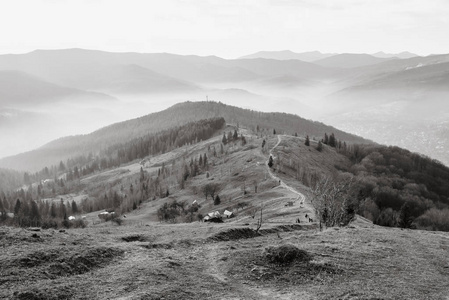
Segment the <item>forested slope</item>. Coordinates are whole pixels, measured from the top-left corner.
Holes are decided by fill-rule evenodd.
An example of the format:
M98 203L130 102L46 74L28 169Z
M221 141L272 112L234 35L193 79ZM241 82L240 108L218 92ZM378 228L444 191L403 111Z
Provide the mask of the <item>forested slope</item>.
M108 126L89 134L62 138L49 143L38 149L0 160L0 167L29 171L36 171L46 166L51 165L78 155L83 155L91 152L95 154L118 142L126 142L139 137L173 127L208 118L223 117L227 122L250 128L256 131L261 130L283 132L294 134L314 136L323 136L325 132L333 132L342 139L350 143L370 143L369 141L357 136L349 134L327 125L302 118L296 115L283 113L265 113L223 104L219 102L185 102L173 106L163 111Z

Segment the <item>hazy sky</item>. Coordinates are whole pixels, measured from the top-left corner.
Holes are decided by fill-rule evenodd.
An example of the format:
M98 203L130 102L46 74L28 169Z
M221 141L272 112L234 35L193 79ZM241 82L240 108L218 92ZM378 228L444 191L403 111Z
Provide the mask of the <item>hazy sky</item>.
M226 58L232 58L262 50L291 50L297 52L307 51L369 53L380 51L391 52L411 51L421 55L449 52L449 1L444 0L250 0L60 0L0 0L0 53L23 53L38 49L81 48L111 51L154 52L166 52L183 54L216 55Z

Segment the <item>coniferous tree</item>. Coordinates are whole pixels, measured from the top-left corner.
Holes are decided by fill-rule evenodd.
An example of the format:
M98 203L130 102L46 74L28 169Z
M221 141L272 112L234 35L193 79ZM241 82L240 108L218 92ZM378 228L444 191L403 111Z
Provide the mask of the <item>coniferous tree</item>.
M271 168L273 165L273 159L271 155L270 155L268 163L268 166Z
M18 215L21 209L21 202L18 198L16 201L16 203L14 207L14 216Z
M306 137L305 144L306 146L310 146L310 142L308 134Z
M328 136L326 132L324 138L323 143L327 145L329 141L329 137Z
M335 137L333 133L331 133L331 135L329 137L328 143L330 147L334 147L335 149L336 145L336 141Z
M233 136L233 140L237 140L238 138L238 134L236 129L235 128Z
M217 194L214 200L214 205L219 205L221 202L219 195Z
M323 148L321 141L319 141L316 149L321 152Z
M72 208L72 212L73 214L77 214L78 212L78 207L75 201L73 199L71 204Z
M144 171L142 166L140 169L140 181L141 183L145 181L145 176Z
M59 171L62 172L63 172L67 169L66 168L63 162L61 160L59 166Z
M33 223L33 225L39 226L41 217L40 216L39 209L36 202L35 201L31 201L31 205L29 217L30 221L34 222Z
M273 135L276 135L276 131L277 130L273 129Z
M50 215L52 218L56 218L57 216L56 204L53 201L50 207Z
M204 154L203 163L203 167L206 167L207 165L207 157L205 152Z
M227 134L223 133L222 144L226 145L227 144L227 140L226 135Z
M0 196L0 219L2 222L5 218L6 220L6 214L7 216L6 212L3 202L3 201Z

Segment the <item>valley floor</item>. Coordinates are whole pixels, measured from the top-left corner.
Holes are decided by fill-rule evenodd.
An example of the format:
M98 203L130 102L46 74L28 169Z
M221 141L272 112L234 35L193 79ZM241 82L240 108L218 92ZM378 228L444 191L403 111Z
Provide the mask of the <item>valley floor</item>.
M253 233L252 226L238 226L232 223L216 224L198 223L166 225L157 223L146 226L119 226L106 223L101 226L64 231L48 230L37 232L20 229L0 227L0 298L5 299L246 299L449 299L449 233L405 230L375 226L360 218L349 226L342 228L332 228L319 232L314 225L286 224L268 224L262 227L260 236ZM266 247L291 244L309 253L313 259L308 262L296 261L287 265L279 265L269 262L265 254Z

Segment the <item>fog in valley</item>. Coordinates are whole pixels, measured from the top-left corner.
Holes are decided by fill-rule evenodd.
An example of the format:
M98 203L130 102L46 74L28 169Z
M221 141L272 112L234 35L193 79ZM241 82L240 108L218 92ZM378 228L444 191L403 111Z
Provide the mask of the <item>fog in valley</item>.
M115 53L78 49L38 51L12 57L6 55L0 56L0 118L2 142L0 146L0 158L35 149L55 139L69 135L86 134L108 125L163 110L177 103L188 101L213 101L264 112L287 112L309 119L322 122L386 145L397 145L426 155L449 164L448 147L449 143L448 126L449 112L447 100L449 55L421 56L410 54L404 58L398 58L399 54L382 57L365 54L322 54L314 51L315 58L321 54L323 58L313 61L305 62L298 59L284 59L285 52L263 52L237 59L224 59L217 57L185 56L166 54Z

